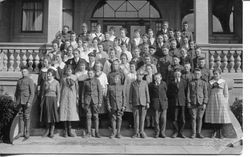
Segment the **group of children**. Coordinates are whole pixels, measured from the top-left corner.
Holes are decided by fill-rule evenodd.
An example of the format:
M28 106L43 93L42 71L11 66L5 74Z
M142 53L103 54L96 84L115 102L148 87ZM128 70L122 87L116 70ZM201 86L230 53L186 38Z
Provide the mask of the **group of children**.
M146 121L146 127L153 126L155 129L155 138L161 137L165 139L168 106L174 109L173 125L174 131L172 138L178 137L186 138L183 132L185 125L185 110L188 109L192 119L192 134L191 138L204 138L201 133L202 123L202 119L205 113L205 122L215 124L213 137L218 133L219 137L223 137L221 132L222 124L231 122L228 112L228 91L226 81L220 78L221 72L219 68L211 72L205 65L205 58L201 57L201 49L195 46L193 39L192 34L188 29L188 22L183 22L183 30L175 30L168 28L168 22L164 21L162 25L162 29L156 33L156 39L152 29L141 36L140 30L135 30L133 39L127 37L125 28L120 28L120 36L116 38L114 27L104 34L101 33L101 25L97 24L95 32L89 33L86 22L82 24L82 33L77 36L75 32L69 31L68 26L64 26L63 31L57 34L56 38L53 42L53 50L49 52L43 59L43 66L39 75L38 81L39 99L41 100L40 121L46 123L47 128L44 136L54 137L55 123L61 121L65 123L64 136L75 136L71 131L71 121L80 121L81 117L85 117L86 125L86 137L92 136L91 132L92 124L92 118L95 130L94 136L99 138L99 115L108 112L110 116L112 129L111 138L115 137L120 138L123 115L127 116L129 125L134 127L134 133L133 137L139 137L143 138L147 137L144 131L144 124Z

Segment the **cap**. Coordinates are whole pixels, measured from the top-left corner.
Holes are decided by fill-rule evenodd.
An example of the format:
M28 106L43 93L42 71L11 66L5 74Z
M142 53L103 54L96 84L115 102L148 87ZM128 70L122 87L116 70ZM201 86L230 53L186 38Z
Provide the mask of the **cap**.
M92 52L87 55L90 57L96 57L95 53L93 52Z
M205 57L199 57L199 60L205 60Z

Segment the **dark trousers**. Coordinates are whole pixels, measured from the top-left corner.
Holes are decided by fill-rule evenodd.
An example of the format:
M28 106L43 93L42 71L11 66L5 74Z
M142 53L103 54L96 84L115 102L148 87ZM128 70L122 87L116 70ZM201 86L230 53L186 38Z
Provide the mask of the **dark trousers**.
M176 132L182 132L184 128L185 124L185 106L175 106L174 111L174 123L173 121L174 128ZM180 120L179 118L180 115Z
M26 104L19 104L18 107L19 113L18 111L19 117L19 133L22 134L26 133L29 134L30 128L30 118L31 106L28 107Z
M135 106L133 107L134 123L134 127L136 135L138 133L144 133L144 125L146 113L147 111L146 106L138 105L139 106Z
M91 101L90 105L86 108L86 112L87 126L87 133L91 134L91 132L92 118L93 118L95 125L95 130L97 134L99 131L99 121L98 108L97 104L95 104Z
M113 131L111 132L115 133L115 129L117 129L117 133L120 133L121 126L122 124L122 120L123 112L119 110L111 110L111 119L112 129Z
M164 134L165 135L166 126L166 122L167 118L166 119L167 115L167 110L165 109L163 110L155 110L155 133L158 134L161 132L161 134Z
M201 133L202 125L202 120L205 110L201 108L197 107L193 107L189 109L190 114L192 119L192 133L194 134L198 133L199 134Z

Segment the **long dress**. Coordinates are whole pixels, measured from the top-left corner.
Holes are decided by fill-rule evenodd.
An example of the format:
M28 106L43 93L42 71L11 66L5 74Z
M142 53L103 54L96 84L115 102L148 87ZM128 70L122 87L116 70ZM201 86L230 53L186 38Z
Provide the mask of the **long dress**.
M47 81L42 85L44 86L42 89L42 95L40 115L40 121L43 122L48 123L52 123L59 122L59 117L57 109L57 103L60 98L60 85L58 81L54 79L55 80L51 81L52 82Z
M74 75L73 75L63 78L62 85L61 95L60 104L60 121L78 121L79 119L79 117L77 107L78 101L77 103L78 91L78 84L77 77Z
M125 112L132 112L132 105L129 104L129 98L130 86L132 82L136 80L137 76L136 77L136 73L131 73L131 72L127 74L125 80L124 84L125 90L125 100L126 108Z
M102 114L107 113L106 97L107 93L107 87L108 83L107 76L104 72L102 72L98 75L96 75L96 77L100 82L102 88L103 94L103 101L101 107L99 109L99 114Z
M217 80L219 81L213 80L209 81L210 90L209 99L205 115L205 122L208 123L218 123L222 124L227 123L231 123L231 120L229 114L228 96L229 97L228 91L228 87L226 81L222 79Z

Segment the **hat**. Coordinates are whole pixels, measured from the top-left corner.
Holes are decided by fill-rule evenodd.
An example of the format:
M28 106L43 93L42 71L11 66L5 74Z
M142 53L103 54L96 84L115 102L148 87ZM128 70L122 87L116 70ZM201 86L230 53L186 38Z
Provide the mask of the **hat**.
M205 60L205 57L199 57L199 60Z
M157 49L152 45L151 46L150 44L149 49Z
M181 72L181 69L178 67L177 66L174 70L174 72Z
M96 57L95 53L93 52L92 52L87 55L90 57Z

